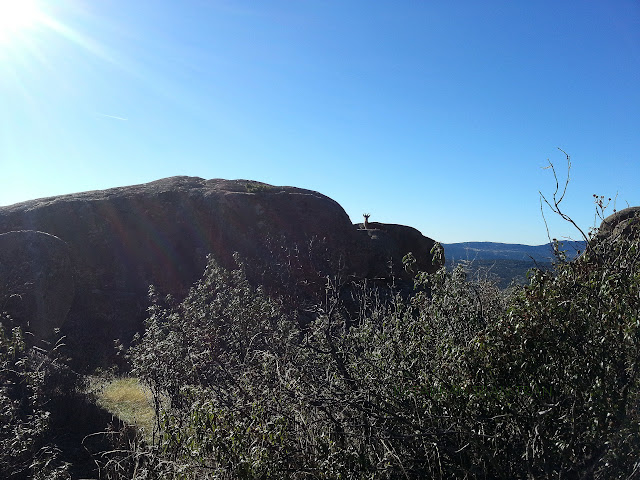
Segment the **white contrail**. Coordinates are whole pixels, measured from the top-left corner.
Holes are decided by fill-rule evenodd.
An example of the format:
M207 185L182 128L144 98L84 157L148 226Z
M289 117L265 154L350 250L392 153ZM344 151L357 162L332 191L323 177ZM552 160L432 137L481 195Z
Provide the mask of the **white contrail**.
M129 119L121 117L99 113L97 115L104 117L111 118L122 121L129 121L127 120Z

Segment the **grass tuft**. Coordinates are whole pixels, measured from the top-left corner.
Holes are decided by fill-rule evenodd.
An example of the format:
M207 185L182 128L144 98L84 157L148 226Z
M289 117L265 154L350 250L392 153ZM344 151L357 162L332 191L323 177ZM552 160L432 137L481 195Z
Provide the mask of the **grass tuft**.
M152 435L155 419L151 392L140 383L137 378L125 377L108 381L100 386L96 392L98 404L123 421L128 424L135 425L143 430L145 437Z

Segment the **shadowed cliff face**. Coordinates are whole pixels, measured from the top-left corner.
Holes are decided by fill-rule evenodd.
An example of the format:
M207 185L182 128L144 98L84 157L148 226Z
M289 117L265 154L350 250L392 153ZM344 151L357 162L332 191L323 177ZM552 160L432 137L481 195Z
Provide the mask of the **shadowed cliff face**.
M54 329L62 326L70 309L75 291L72 265L69 246L59 238L45 233L33 231L14 231L0 235L0 306L7 311L38 338L48 338L54 333Z
M421 271L434 272L437 268L433 265L431 251L435 244L434 240L424 236L416 229L408 226L375 222L368 222L368 228L364 229L364 224L357 224L359 240L364 246L363 250L365 259L360 266L366 268L360 272L363 278L388 278L392 275L401 280L411 281L412 277L405 272L401 259L409 252L413 253L416 261L412 267L414 272Z
M148 286L153 283L162 294L170 293L179 300L203 272L208 254L212 254L224 266L233 267L233 253L237 251L256 274L253 280L264 281L257 270L276 263L280 265L295 255L296 267L288 282L306 286L300 294L311 296L324 285L318 275L341 264L345 273L353 278L378 277L389 272L386 266L390 257L394 257L395 273L403 277L401 258L411 250L425 267L431 267L429 251L434 242L410 227L390 226L385 233L379 225L384 241L358 230L338 203L317 192L291 187L276 187L252 181L205 180L193 177L173 177L140 185L40 199L0 208L0 234L21 230L34 230L55 236L68 246L73 272L75 294L63 328L70 338L82 343L83 356L99 363L108 355L113 339L120 338L126 342L140 328L146 315ZM27 257L36 255L32 248L20 254ZM271 285L275 291L288 285Z

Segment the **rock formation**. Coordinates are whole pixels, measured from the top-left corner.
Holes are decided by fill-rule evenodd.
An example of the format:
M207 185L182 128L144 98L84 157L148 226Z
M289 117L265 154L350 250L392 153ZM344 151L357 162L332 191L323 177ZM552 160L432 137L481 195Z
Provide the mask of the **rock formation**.
M621 235L629 236L635 232L637 236L640 232L640 206L626 208L615 213L614 213L603 220L598 231L598 237L617 237Z
M320 193L293 187L277 187L253 181L171 177L146 184L39 199L0 208L0 233L33 230L47 233L50 238L68 245L70 260L61 253L56 254L40 240L21 253L22 258L45 271L39 278L58 278L57 267L69 282L68 265L73 265L75 294L63 328L71 342L81 343L82 357L98 365L111 353L113 339L119 338L126 342L139 330L146 315L148 286L153 283L159 292L181 299L203 272L207 254L211 254L224 266L233 266L232 254L237 251L252 267L284 262L286 256L297 252L298 268L294 281L312 290L322 285L307 282L308 276L323 269L321 263L332 261L353 278L389 276L388 262L392 257L396 276L405 275L401 263L402 256L411 250L418 261L418 268L433 270L429 252L434 242L410 227L372 223L369 231L358 230L338 203ZM50 324L39 329L39 335L61 324L65 313L64 302L70 297L66 289L55 308L39 300L33 301L52 314ZM16 266L7 262L13 250L0 243L0 273L7 279L14 279ZM49 283L35 282L34 287L38 293L33 298L49 299L53 292ZM313 249L321 253L319 263L308 252ZM25 233L10 233L8 238L17 238Z
M37 231L14 231L0 235L0 308L9 314L16 323L34 334L36 338L43 339L51 338L54 333L54 329L62 326L70 309L74 295L74 282L72 265L68 245L58 237Z
M361 263L366 269L360 273L363 278L388 278L391 274L399 279L410 280L410 275L403 271L402 258L409 252L413 252L417 262L413 266L414 271L421 271L434 272L437 267L433 265L431 251L436 241L424 236L416 229L408 226L375 222L367 222L366 226L362 224L357 224L360 243L365 244L366 260Z

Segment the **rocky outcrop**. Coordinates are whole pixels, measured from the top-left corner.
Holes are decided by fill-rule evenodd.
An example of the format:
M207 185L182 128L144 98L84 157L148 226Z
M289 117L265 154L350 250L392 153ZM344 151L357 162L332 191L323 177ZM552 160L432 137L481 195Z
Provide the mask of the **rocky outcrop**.
M58 237L38 231L14 231L0 234L0 299L2 310L8 313L16 324L33 333L36 340L52 338L55 329L62 326L70 309L74 295L74 287L73 270L68 245Z
M429 251L433 242L409 227L379 224L370 232L358 230L338 203L320 193L293 187L278 187L246 180L205 180L193 177L173 177L146 184L40 199L0 208L0 233L29 229L49 233L69 245L75 281L75 296L63 328L71 341L82 342L82 356L100 364L116 338L127 340L140 328L146 315L148 286L153 283L161 293L170 293L179 300L203 272L207 254L213 254L222 265L231 266L233 253L237 252L253 267L285 262L287 255L296 257L296 272L291 279L308 290L304 295L323 285L307 280L328 264L339 265L353 278L376 277L388 274L387 263L392 257L400 276L402 256L411 250L425 270L432 270ZM32 259L41 259L50 255L47 249L33 255ZM36 286L49 296L47 285ZM61 324L57 318L51 325Z
M411 280L413 274L405 271L401 259L409 252L413 253L416 261L412 268L415 272L420 271L434 272L437 267L433 264L431 251L435 244L434 240L424 236L416 229L408 226L375 222L367 222L367 228L361 223L356 225L360 242L366 246L364 250L366 259L362 264L365 269L361 273L364 278L382 278L386 279L391 276L403 280Z
M605 237L615 238L621 236L629 236L633 234L637 235L640 234L640 207L636 206L627 208L614 213L603 220L599 228L597 236L600 238L607 238Z

